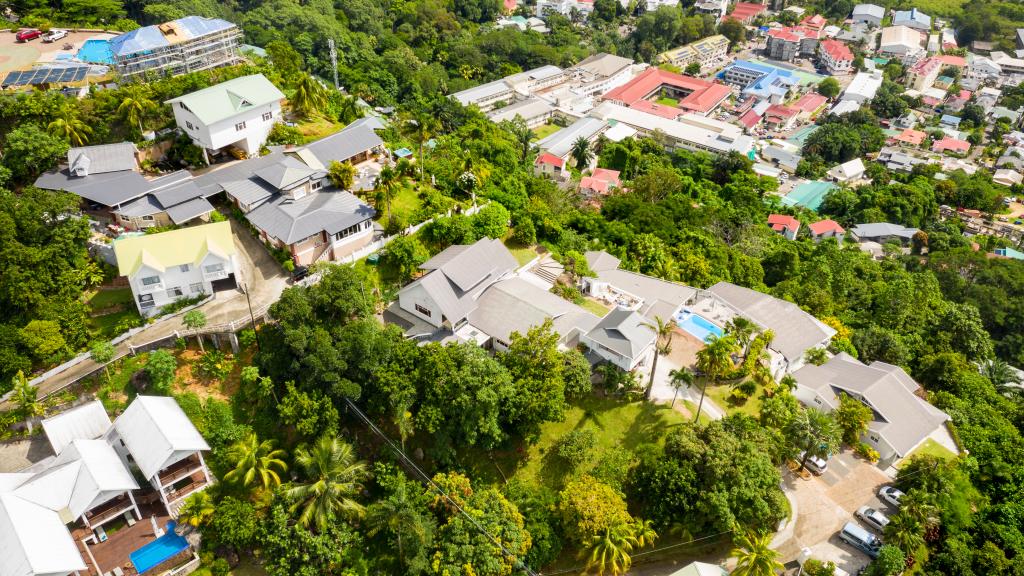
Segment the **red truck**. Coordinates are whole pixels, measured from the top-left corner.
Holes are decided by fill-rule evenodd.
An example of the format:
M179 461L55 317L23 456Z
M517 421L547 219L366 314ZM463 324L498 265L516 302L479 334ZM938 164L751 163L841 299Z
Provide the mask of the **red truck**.
M29 29L20 31L16 35L16 42L27 42L38 38L42 36L42 32L37 29Z

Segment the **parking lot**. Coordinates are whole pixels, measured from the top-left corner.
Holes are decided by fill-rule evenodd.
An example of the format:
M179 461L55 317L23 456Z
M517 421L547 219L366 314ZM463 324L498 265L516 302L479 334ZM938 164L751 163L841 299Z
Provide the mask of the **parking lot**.
M855 510L865 505L874 507L889 515L896 511L877 498L878 488L893 481L885 473L874 465L857 458L850 451L845 451L829 459L828 469L824 474L805 480L787 473L784 478L787 491L791 491L796 500L797 516L792 539L784 544L780 550L786 560L794 559L802 548L809 548L814 558L824 561L833 561L841 569L852 575L870 562L870 557L838 539L837 534L846 522L852 521L867 529L867 526L854 517Z

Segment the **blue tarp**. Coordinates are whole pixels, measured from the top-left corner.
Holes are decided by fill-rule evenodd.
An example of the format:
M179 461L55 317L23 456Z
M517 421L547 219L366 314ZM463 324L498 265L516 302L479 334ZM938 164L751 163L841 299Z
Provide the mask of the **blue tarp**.
M141 53L168 46L172 44L161 30L158 25L151 25L131 31L113 38L110 42L111 52L116 56L124 57L134 54ZM235 25L222 19L189 16L167 23L176 25L172 28L182 36L173 39L178 42L207 35L233 27Z

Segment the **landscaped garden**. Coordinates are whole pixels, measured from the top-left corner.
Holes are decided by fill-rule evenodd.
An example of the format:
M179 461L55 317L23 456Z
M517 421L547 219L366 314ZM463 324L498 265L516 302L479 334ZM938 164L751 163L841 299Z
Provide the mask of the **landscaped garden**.
M131 289L127 287L94 290L83 295L84 300L89 308L89 328L96 338L103 339L110 339L122 333L126 330L141 323L141 318L134 305Z

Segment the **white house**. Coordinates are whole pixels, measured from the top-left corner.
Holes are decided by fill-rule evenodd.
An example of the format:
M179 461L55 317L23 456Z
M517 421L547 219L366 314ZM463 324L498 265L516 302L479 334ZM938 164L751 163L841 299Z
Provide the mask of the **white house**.
M261 74L236 78L165 102L172 106L177 126L184 133L188 135L195 144L204 150L204 156L210 151L216 151L228 146L234 146L250 156L256 155L264 144L274 124L281 120L281 101L286 97L278 88Z
M863 162L860 158L856 158L847 162L837 165L828 171L828 176L838 183L845 183L855 181L861 179L864 175L866 169Z
M841 101L851 101L859 103L863 103L873 98L882 84L884 77L881 71L876 70L872 72L858 72L854 77L841 96ZM834 114L839 113L832 109Z
M649 320L635 311L623 308L616 308L603 317L597 325L581 337L580 341L599 357L612 363L622 370L629 371L646 364L652 357L657 336L652 329L648 327Z
M127 277L140 313L144 316L152 316L164 306L181 298L198 296L236 287L240 274L237 252L229 222L219 222L160 233L115 240L114 249L120 275Z
M885 57L896 58L909 67L926 54L923 46L923 36L921 32L907 26L890 26L882 29L878 52Z
M874 4L859 4L854 7L850 18L855 22L860 22L870 24L876 26L880 26L885 14L885 8Z

